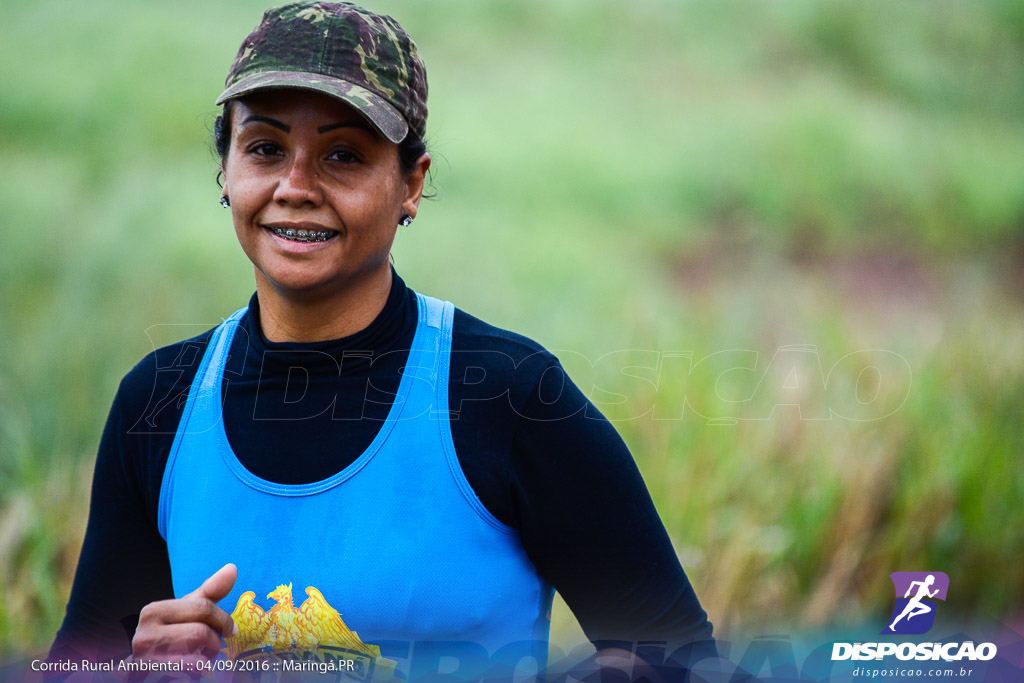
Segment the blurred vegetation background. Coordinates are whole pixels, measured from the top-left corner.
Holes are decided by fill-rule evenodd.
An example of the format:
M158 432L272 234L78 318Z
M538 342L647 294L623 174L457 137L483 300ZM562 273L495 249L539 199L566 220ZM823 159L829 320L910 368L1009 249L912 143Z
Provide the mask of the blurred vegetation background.
M396 242L396 267L409 284L499 325L523 332L554 350L630 444L685 566L721 635L771 626L812 629L886 618L892 605L891 571L940 569L952 577L945 614L1019 619L1024 595L1024 409L1024 2L1003 0L984 3L588 1L567 2L442 0L428 3L372 2L402 21L421 47L431 82L429 133L439 197ZM105 415L121 376L151 349L209 328L246 301L255 285L219 198L209 134L223 77L241 39L257 23L264 4L238 1L151 3L5 0L0 13L0 277L0 655L44 650L61 621L84 529L92 467ZM563 605L555 614L555 636L566 642L582 638Z

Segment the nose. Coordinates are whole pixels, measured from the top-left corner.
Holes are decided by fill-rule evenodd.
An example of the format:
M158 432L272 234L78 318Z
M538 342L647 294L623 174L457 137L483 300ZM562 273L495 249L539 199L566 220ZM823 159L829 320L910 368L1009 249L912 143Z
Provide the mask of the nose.
M274 198L276 202L297 206L305 204L319 205L323 199L323 194L320 186L319 175L315 166L315 160L312 155L300 154L294 157L282 176L274 193Z

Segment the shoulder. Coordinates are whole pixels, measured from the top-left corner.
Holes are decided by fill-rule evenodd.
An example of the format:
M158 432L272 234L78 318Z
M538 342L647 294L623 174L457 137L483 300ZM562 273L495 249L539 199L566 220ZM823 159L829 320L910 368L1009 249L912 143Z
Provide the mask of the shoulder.
M200 335L156 349L145 356L123 377L113 402L97 455L94 490L114 499L128 497L138 502L139 508L155 524L158 496L165 463L180 420L192 381L200 364L212 331L208 330Z
M495 377L517 379L520 383L531 381L535 384L547 368L558 365L558 359L540 343L524 335L488 323L456 307L454 317L452 347L452 366L472 364L490 370Z
M538 362L556 361L555 356L538 342L526 336L488 323L456 307L453 326L453 350L499 352L520 363L529 361Z
M215 328L211 328L196 336L156 349L145 356L122 378L115 402L121 414L122 423L128 434L137 433L157 434L175 431L189 390Z
M524 335L492 325L456 307L454 319L451 362L449 380L454 391L466 399L493 399L504 397L508 400L495 402L494 407L503 403L511 406L515 415L545 419L561 418L578 413L587 402L566 373L557 357L540 343Z

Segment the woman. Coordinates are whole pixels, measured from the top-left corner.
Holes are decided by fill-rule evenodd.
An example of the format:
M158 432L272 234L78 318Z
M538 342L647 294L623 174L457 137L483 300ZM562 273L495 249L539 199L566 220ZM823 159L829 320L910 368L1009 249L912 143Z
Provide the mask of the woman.
M467 678L496 665L533 657L543 668L553 589L560 591L592 641L653 639L683 643L710 640L711 631L625 444L540 345L407 288L388 261L397 230L416 219L431 159L425 148L427 82L415 45L396 21L346 3L306 2L269 10L241 47L229 72L215 133L224 179L221 203L230 208L238 242L255 267L256 291L249 304L210 332L151 353L122 380L100 445L88 528L66 617L50 656L202 661L226 647L229 655L341 652L365 672L399 667L407 677L430 672L441 651L430 641L445 641Z

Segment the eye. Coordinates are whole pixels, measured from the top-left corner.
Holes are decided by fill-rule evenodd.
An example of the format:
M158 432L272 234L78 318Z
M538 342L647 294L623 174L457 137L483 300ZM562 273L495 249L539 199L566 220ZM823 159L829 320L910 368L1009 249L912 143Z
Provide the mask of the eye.
M327 159L347 164L360 162L360 160L354 153L347 149L335 149L328 154Z
M281 152L279 146L273 143L267 142L260 142L250 146L248 150L250 154L260 157L278 156Z

